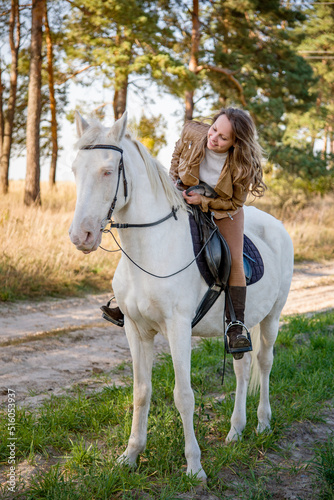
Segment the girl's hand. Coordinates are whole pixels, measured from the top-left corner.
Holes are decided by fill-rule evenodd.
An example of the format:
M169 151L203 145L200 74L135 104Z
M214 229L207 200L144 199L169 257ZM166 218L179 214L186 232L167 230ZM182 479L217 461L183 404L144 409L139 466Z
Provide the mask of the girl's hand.
M187 196L186 191L183 191L182 193L184 198L187 202L188 204L199 205L201 202L201 195L197 193L191 191Z

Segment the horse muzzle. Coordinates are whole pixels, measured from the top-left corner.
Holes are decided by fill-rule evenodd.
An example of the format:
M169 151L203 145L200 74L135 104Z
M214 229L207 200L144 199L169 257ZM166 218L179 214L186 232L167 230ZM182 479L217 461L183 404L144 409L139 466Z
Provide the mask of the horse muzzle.
M74 229L72 224L69 230L69 235L72 243L76 246L77 250L79 250L86 254L95 251L99 246L101 242L102 237L102 233L100 230L94 231L82 228L78 230Z

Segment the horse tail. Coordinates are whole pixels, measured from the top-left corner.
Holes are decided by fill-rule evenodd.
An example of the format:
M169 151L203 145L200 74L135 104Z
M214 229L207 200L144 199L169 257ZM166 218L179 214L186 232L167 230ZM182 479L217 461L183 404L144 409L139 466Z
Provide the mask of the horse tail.
M260 369L258 361L258 355L260 348L261 339L260 334L260 323L251 329L251 333L252 345L253 349L251 353L251 373L248 391L251 395L255 394L258 390L260 386Z

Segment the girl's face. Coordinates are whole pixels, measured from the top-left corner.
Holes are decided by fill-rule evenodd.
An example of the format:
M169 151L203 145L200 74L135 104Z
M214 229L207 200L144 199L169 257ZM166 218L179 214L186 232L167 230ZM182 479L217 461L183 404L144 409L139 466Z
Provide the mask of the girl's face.
M226 115L221 115L213 124L210 128L208 132L207 148L217 153L223 153L227 152L234 143L232 136L232 127L230 122Z

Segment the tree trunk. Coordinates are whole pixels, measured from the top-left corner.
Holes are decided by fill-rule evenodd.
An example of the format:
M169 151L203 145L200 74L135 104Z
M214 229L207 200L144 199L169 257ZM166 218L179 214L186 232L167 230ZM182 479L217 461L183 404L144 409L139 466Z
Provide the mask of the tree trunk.
M199 10L199 0L193 0L192 21L191 49L189 64L188 68L192 73L197 74L198 72L198 55L200 40L200 33ZM190 89L185 92L185 119L190 121L193 117L194 105L194 89Z
M1 57L0 60L0 160L2 156L3 141L4 133L4 124L3 105L3 95L4 87L2 83L2 76L1 61Z
M31 57L29 78L28 97L27 134L26 133L27 156L27 166L25 188L24 201L25 205L30 205L36 203L40 204L40 141L41 94L41 78L42 48L42 34L43 20L45 9L45 0L32 0L32 7L31 49Z
M329 161L328 168L331 169L333 168L333 164L334 164L332 155L334 155L334 130L333 126L330 126L329 131L329 152L331 156L329 157Z
M115 120L119 119L122 116L126 109L127 97L128 83L128 79L127 76L125 81L120 88L116 89L115 90L113 102L113 108L114 112Z
M327 153L328 135L328 128L329 127L325 126L324 133L323 141L322 154L323 158L326 159L327 157Z
M50 29L48 21L47 8L47 1L45 1L45 31L46 35L47 55L47 68L48 72L49 92L51 118L51 122L52 154L49 176L49 184L51 188L54 187L56 180L56 171L58 152L58 130L54 84L53 59L53 47Z
M18 57L20 41L20 21L18 0L11 0L11 11L9 23L9 37L11 53L10 87L7 109L7 112L3 116L2 99L2 86L0 81L1 91L1 121L0 125L1 131L1 145L0 168L0 188L2 193L5 194L8 192L9 182L8 178L9 174L9 166L12 141L12 135L14 120L17 89L18 67Z
M118 63L115 69L116 72L115 77L115 90L113 102L113 108L115 120L120 119L126 109L127 100L128 82L128 74L124 67L126 64L130 62L131 54L131 49L127 55L127 62L123 59L122 63ZM124 33L119 25L118 25L115 40L117 48L116 51L116 56L121 51L120 47L124 41Z
M185 93L185 120L192 120L193 116L194 106L194 91L188 90Z

